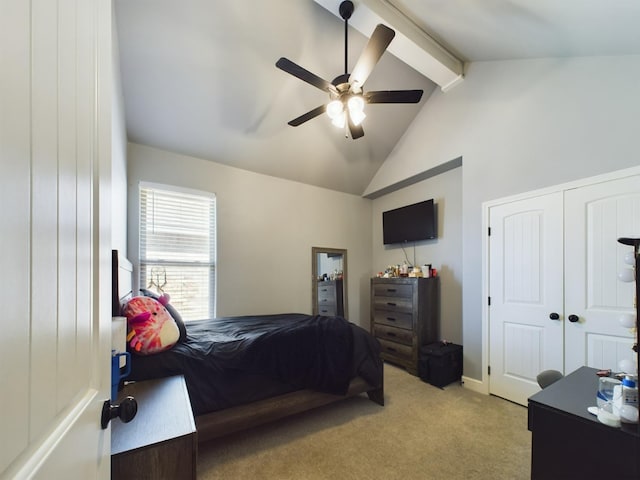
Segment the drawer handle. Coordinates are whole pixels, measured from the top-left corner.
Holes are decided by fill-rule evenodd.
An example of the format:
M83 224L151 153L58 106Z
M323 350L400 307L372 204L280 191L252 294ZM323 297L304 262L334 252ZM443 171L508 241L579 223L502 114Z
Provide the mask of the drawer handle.
M388 307L389 306L394 306L395 308L396 304L396 303L391 302L387 302Z
M387 347L387 350L391 352L396 352L396 349L391 347Z
M396 292L396 289L392 288L388 288L387 291L388 292Z
M387 320L393 322L397 321L396 320L395 318L391 317L386 317Z
M386 332L387 336L394 337L396 337L396 334L392 332Z

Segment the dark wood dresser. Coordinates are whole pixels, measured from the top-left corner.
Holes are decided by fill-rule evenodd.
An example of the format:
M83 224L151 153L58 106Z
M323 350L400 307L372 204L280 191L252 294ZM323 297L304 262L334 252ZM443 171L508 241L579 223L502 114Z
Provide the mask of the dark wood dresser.
M339 279L340 280L326 281L317 281L317 314L328 316L344 316L343 285L343 280Z
M406 368L411 374L418 375L418 360L420 346L439 341L439 277L425 278L407 278L371 278L371 332L379 340L383 359Z
M125 386L119 395L119 400L129 395L133 396L138 404L137 414L131 422L125 424L116 419L111 422L112 428L111 440L112 448L111 466L112 470L112 479L154 479L196 479L197 443L197 435L192 410L183 376L176 376L161 379L133 383Z

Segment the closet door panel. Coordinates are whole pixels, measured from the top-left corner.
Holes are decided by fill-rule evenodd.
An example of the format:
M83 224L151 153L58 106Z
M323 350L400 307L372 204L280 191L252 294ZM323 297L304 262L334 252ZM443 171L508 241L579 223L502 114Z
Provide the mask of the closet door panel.
M559 192L547 195L508 203L491 208L489 213L491 226L489 291L491 301L489 323L490 350L489 355L491 373L490 380L490 393L526 405L528 397L539 390L536 379L537 374L546 369L563 369L562 294L562 196ZM558 313L558 319L550 319L550 313Z
M640 176L633 176L565 191L565 312L568 320L571 314L578 318L576 322L565 322L565 371L570 372L584 365L596 368L610 368L617 371L619 362L625 359L632 360L632 352L630 347L633 342L630 331L620 325L619 318L623 313L634 313L634 284L618 280L617 273L624 268L629 268L623 263L624 254L632 249L617 242L618 238L624 236L640 236Z

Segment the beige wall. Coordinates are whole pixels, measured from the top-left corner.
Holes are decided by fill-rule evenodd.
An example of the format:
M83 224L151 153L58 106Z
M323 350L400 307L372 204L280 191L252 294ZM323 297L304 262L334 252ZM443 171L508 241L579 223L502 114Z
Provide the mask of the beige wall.
M292 312L311 313L311 248L315 246L348 249L348 320L368 328L368 290L371 260L371 201L363 198L251 172L200 159L130 143L128 151L129 241L129 257L136 265L138 257L138 183L142 181L173 185L215 193L217 200L217 316Z

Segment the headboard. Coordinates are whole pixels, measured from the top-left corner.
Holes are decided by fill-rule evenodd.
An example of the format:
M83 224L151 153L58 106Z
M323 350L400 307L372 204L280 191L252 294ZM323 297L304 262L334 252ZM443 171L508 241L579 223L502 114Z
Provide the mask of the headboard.
M112 316L121 316L121 305L128 297L133 296L133 266L130 261L120 254L118 250L112 250Z

